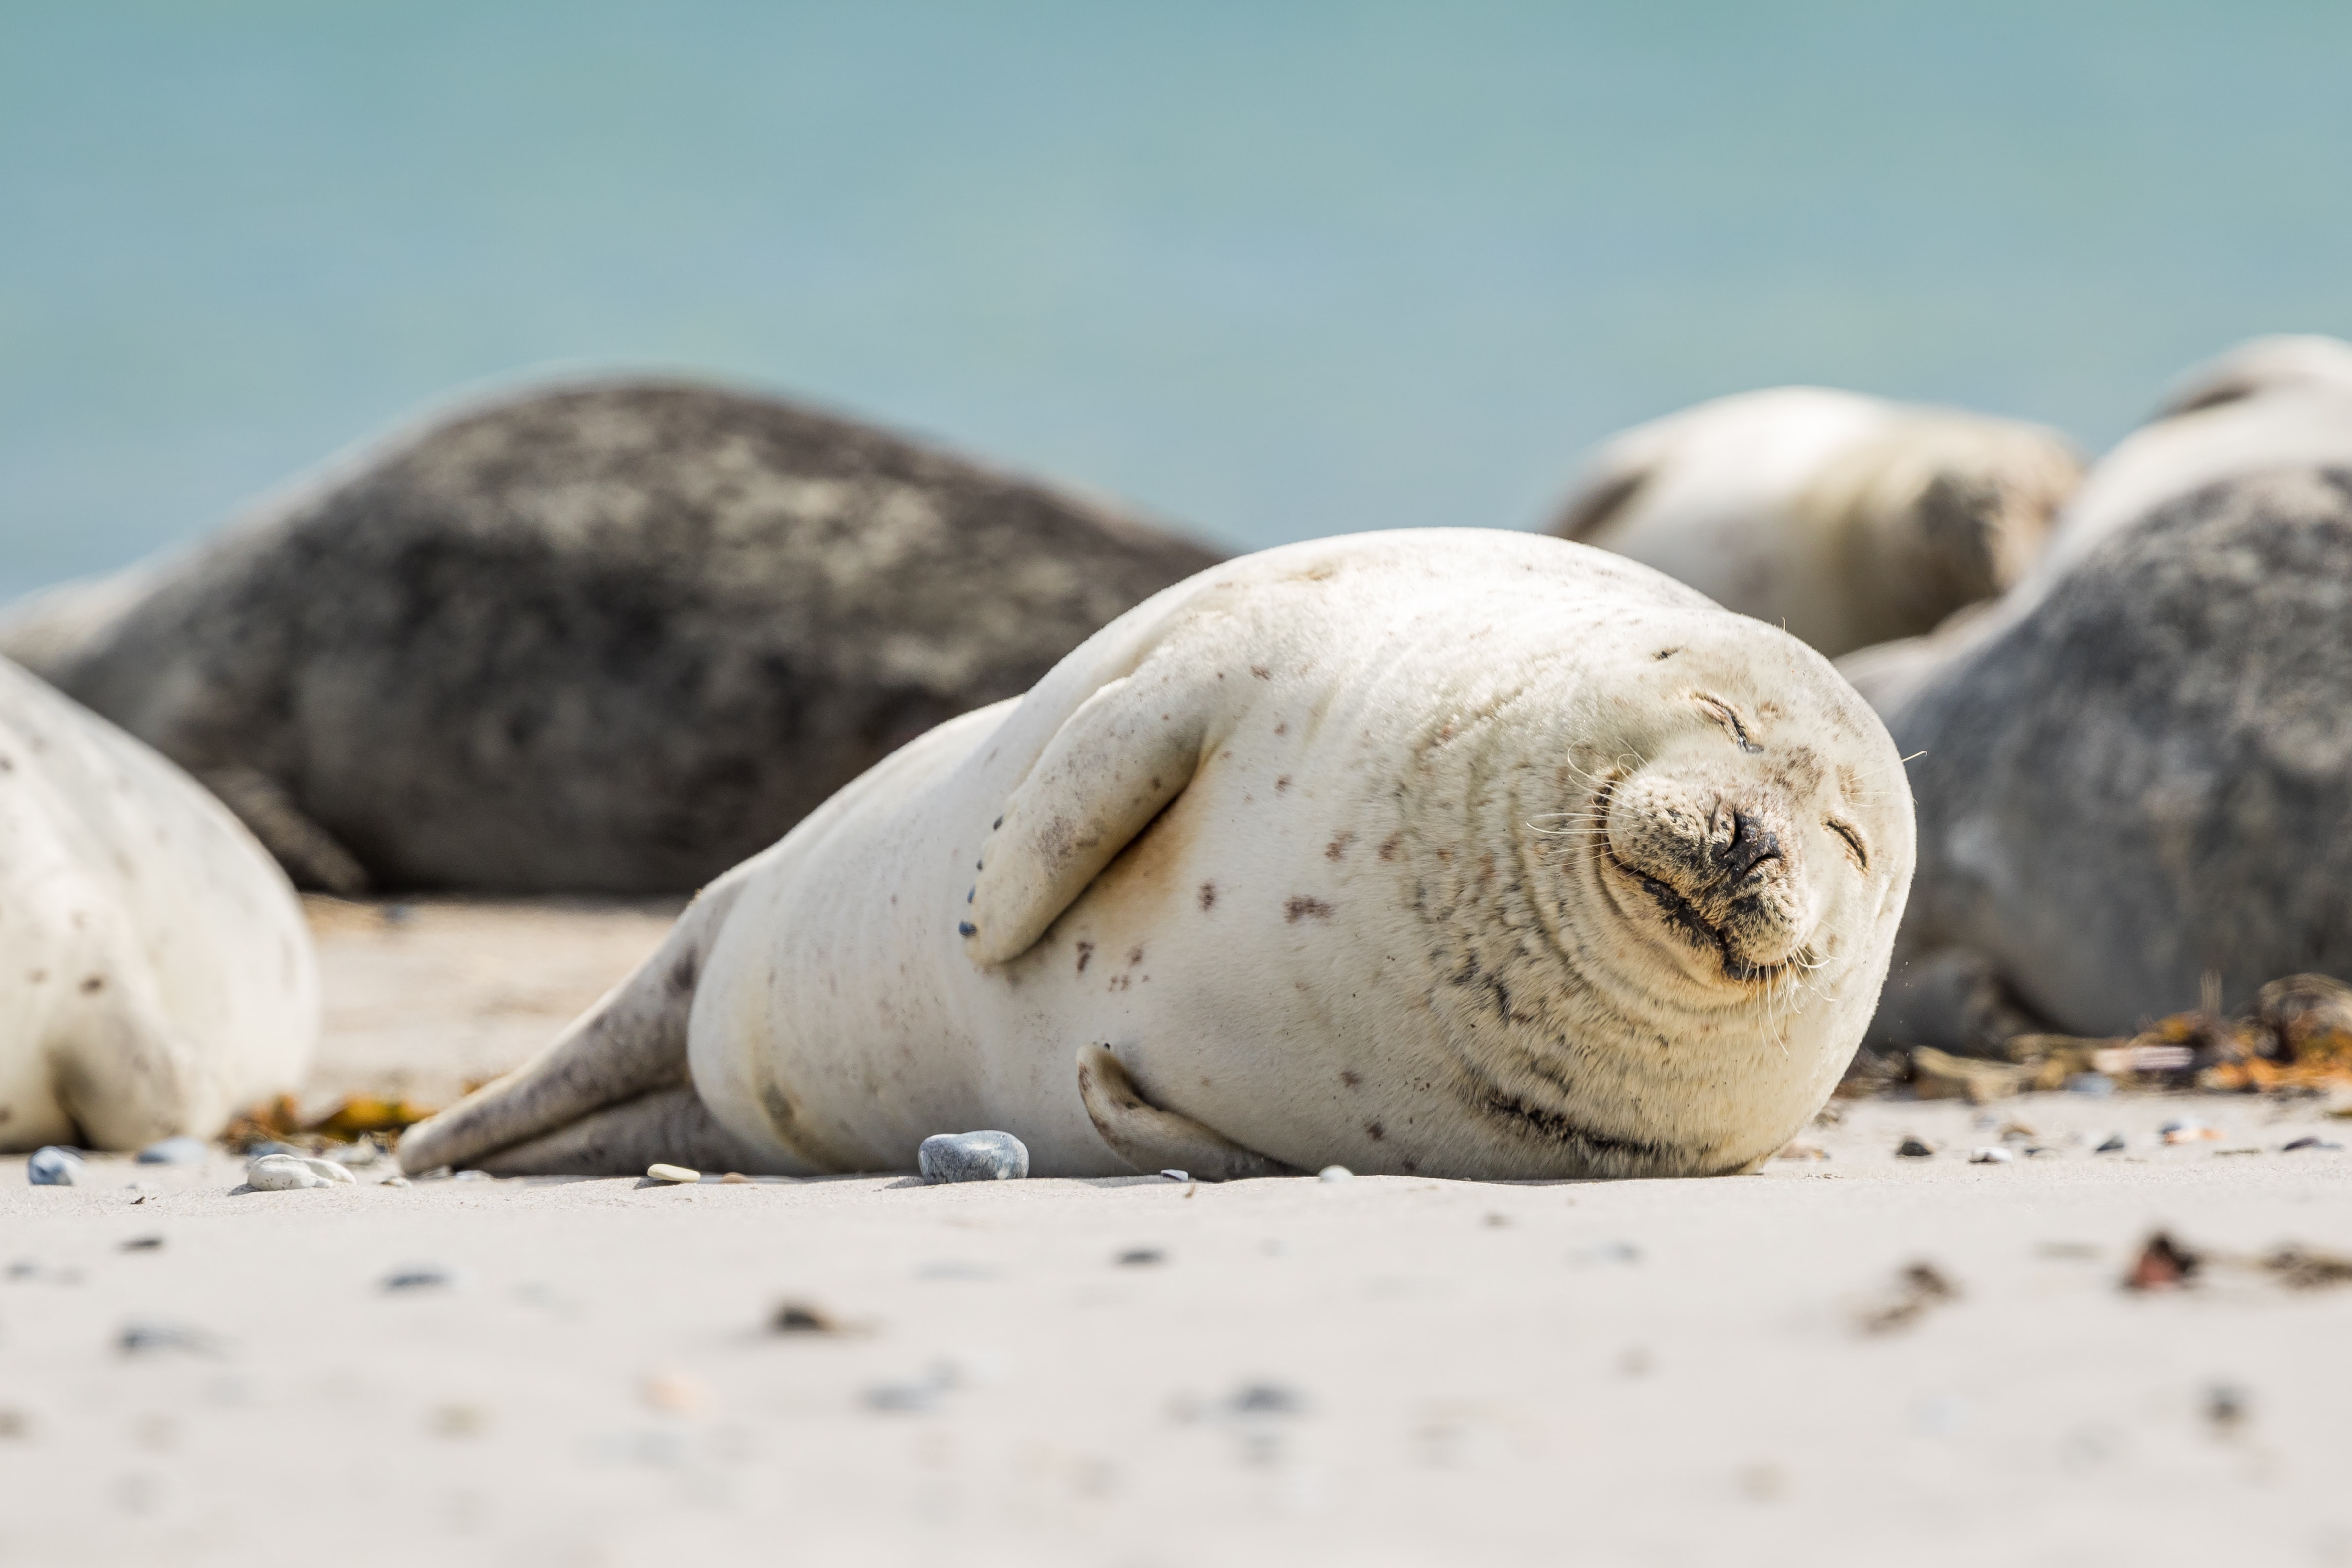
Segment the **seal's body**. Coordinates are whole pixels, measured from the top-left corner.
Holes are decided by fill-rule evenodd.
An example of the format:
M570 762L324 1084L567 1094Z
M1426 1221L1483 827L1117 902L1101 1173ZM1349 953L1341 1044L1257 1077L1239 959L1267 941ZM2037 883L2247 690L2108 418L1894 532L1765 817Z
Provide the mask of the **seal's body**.
M1214 1177L1319 1166L1486 1177L1723 1173L1768 1156L1819 1107L1865 1026L1909 878L1912 830L1902 773L1881 727L1818 655L1643 568L1592 550L1519 535L1441 530L1320 542L1273 551L1199 575L1139 605L1075 652L1024 700L965 716L904 748L697 900L661 952L538 1060L408 1134L401 1156L411 1170L463 1162L496 1170L625 1170L677 1156L786 1172L908 1168L924 1135L984 1125L1020 1135L1041 1175L1179 1167Z
M1727 607L1781 626L1832 657L1868 644L1927 632L1960 606L1996 595L2019 578L2039 552L2053 513L2080 478L2080 460L2063 438L2038 426L1799 385L1723 397L1643 425L1611 439L1589 462L1550 531L1635 558L1703 591Z
M955 714L1019 693L1118 613L1219 557L1113 509L845 419L767 397L686 383L625 380L540 388L465 409L362 452L184 557L43 595L0 624L0 649L154 746L215 788L302 880L347 894L370 885L508 893L688 891L753 853L903 741Z
M211 1135L240 1107L298 1088L316 1041L319 1003L312 944L290 886L265 852L220 805L169 763L4 660L0 662L0 1151L63 1143L125 1150L179 1133Z
M1862 651L1839 666L1878 709L1907 754L1919 810L1920 872L1874 1039L1982 1052L2023 1031L2115 1036L2203 1001L2209 975L2233 1006L2267 982L2300 971L2352 974L2352 389L2310 373L2326 340L2253 343L2187 377L2176 408L2126 437L2093 469L2035 571L2003 600L1931 636Z

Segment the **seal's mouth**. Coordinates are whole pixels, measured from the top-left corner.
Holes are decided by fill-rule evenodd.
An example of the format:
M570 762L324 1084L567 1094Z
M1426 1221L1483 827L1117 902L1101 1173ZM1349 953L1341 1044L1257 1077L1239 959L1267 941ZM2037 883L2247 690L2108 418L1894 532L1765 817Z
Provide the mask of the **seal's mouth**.
M1756 960L1751 933L1736 928L1771 920L1769 904L1755 896L1764 879L1758 868L1780 858L1779 840L1750 815L1727 807L1717 808L1730 818L1727 834L1677 843L1672 853L1662 853L1663 846L1643 843L1634 853L1661 864L1647 868L1621 855L1608 826L1591 837L1591 851L1597 864L1649 901L1667 931L1693 950L1712 958L1725 980L1763 987L1804 963L1806 954L1795 949L1771 963ZM1596 821L1609 825L1618 780L1612 780L1594 795L1591 809ZM1667 879L1668 862L1698 878L1703 885L1685 887Z

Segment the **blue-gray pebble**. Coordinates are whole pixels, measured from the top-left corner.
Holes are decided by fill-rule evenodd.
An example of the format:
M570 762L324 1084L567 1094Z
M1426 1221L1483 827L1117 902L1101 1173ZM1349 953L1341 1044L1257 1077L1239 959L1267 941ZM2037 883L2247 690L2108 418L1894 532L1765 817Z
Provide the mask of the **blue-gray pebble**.
M181 1164L201 1163L208 1152L204 1141L189 1135L177 1135L161 1141L139 1151L136 1163L151 1164Z
M936 1134L925 1139L918 1151L920 1173L928 1182L938 1183L1025 1179L1031 1163L1026 1146L1016 1137L1002 1131L980 1131L958 1134Z
M27 1180L31 1185L75 1185L86 1170L82 1161L73 1151L57 1146L45 1146L29 1156L26 1163ZM1023 1167L1025 1173L1025 1151Z

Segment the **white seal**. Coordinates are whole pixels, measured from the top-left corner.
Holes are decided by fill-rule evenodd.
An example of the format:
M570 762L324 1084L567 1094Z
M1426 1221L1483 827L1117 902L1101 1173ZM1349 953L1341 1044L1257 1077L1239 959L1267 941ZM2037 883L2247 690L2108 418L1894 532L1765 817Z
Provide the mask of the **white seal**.
M276 864L226 809L166 760L7 662L0 660L0 922L7 962L0 967L0 1151L72 1142L104 1149L135 1149L175 1134L210 1135L242 1106L299 1087L317 1040L319 997L312 943L292 889Z
M1814 387L1767 389L1711 401L1622 433L1600 447L1576 483L1550 531L1634 558L1702 591L1725 606L1779 626L1832 657L1868 644L1927 632L1960 606L1997 595L2020 578L2039 553L2053 514L2080 478L2080 458L2062 436L2038 426Z
M650 1158L783 1173L910 1169L927 1134L986 1126L1018 1137L1039 1176L1181 1170L1207 1178L1324 1168L1496 1178L1727 1173L1768 1157L1827 1097L1866 1026L1906 893L1914 853L1908 789L1884 727L1818 653L1629 561L1538 536L1445 529L1286 546L1196 575L1134 608L1074 652L1024 699L964 715L903 748L700 897L657 954L534 1061L407 1134L406 1168L638 1172Z

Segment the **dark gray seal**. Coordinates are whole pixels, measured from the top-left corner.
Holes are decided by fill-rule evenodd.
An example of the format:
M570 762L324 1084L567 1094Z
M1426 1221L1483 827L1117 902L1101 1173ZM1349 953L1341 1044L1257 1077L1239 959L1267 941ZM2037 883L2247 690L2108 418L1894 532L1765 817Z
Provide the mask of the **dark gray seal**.
M1918 814L1918 873L1873 1039L1969 1051L2036 1027L2108 1037L2200 1004L2201 977L2215 974L2225 1005L2247 1004L2268 981L2302 971L2352 976L2352 464L2300 464L2224 479L2176 496L2107 535L2039 595L1890 706L1888 727L1905 754Z
M847 420L771 398L671 381L625 380L533 390L463 410L385 443L182 557L38 596L0 624L0 648L205 779L306 883L323 887L647 893L690 889L772 843L810 809L911 737L958 713L1023 691L1087 637L1142 598L1221 559L1216 552L1104 506Z

